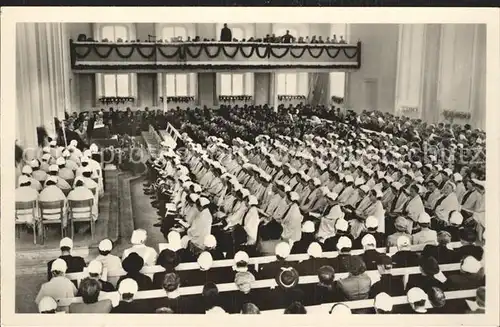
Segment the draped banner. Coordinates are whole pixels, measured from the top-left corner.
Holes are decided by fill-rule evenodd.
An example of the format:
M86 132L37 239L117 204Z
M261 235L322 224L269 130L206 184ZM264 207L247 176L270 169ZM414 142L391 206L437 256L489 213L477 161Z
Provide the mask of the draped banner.
M309 88L308 103L315 106L317 105L328 104L329 73L309 73Z
M247 42L242 43L232 42L193 42L171 43L137 43L77 42L70 40L72 68L76 70L86 70L121 69L133 70L140 69L187 69L245 68L250 69L288 68L355 69L360 67L361 44L352 45L342 44L278 44Z
M66 40L65 30L62 23L18 23L16 27L16 94L17 99L16 122L16 135L20 145L27 147L34 147L37 143L36 127L44 126L51 135L55 132L54 117L63 118L69 94L69 73L64 64L69 49Z

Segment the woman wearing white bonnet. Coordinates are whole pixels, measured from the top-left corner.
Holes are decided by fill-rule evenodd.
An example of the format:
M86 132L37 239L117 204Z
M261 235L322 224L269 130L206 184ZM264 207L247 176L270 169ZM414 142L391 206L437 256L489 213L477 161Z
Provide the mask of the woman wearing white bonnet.
M338 219L343 219L345 215L336 201L337 197L337 193L330 192L325 195L328 205L324 211L324 214L321 216L319 228L316 236L320 242L325 242L323 241L327 239L336 235L335 224Z
M132 247L123 251L122 260L124 260L130 253L134 252L141 256L144 260L144 264L148 266L154 266L156 263L157 253L155 249L151 247L146 246L145 243L147 239L147 232L143 229L136 229L132 234L130 241L132 243Z
M303 216L300 210L298 203L300 199L299 195L295 192L288 192L288 201L290 202L289 206L287 210L283 216L282 223L283 228L282 239L290 243L291 245L295 242L300 240L301 236L301 231Z

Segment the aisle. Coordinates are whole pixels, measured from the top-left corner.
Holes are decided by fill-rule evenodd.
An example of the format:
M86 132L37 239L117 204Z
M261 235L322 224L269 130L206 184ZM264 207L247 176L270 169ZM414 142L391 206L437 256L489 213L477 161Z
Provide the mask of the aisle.
M151 204L151 198L143 193L143 184L146 178L140 178L131 182L131 188L132 208L134 217L135 229L141 228L146 230L148 234L148 238L145 244L158 250L158 243L163 243L165 240L159 228L153 226L157 221L158 216L155 208Z

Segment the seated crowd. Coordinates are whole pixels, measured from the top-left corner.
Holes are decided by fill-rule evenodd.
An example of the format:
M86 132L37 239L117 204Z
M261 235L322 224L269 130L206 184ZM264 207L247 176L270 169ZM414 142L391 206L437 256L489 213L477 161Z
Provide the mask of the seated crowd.
M49 282L43 285L37 298L40 312L52 313L63 309L71 313L257 313L276 310L289 314L302 314L315 311L333 314L369 313L484 313L485 286L484 263L484 163L460 162L425 152L425 144L449 151L451 156L459 154L460 150L483 146L484 133L464 126L426 125L419 121L374 112L358 115L325 112L332 120L306 119L283 112L225 107L218 111L209 110L175 111L166 114L167 119L182 132L182 148L171 149L164 143L158 156L149 161L149 183L144 192L153 197L161 219L154 225L160 227L167 241L159 250L146 246L147 234L145 230L135 230L131 239L132 247L123 252L121 259L111 254L112 243L104 239L99 246L100 256L87 266L88 277L81 281L78 289L65 277L66 273L84 270L82 260L70 255L71 239L61 240L61 257L49 263ZM448 293L463 290L474 291L466 297L446 299ZM350 302L371 299L369 306L350 307ZM371 132L361 128L378 124L379 132ZM62 308L59 301L81 295ZM158 269L147 274L148 267ZM104 268L109 281L104 281ZM396 302L403 295L406 300Z
M18 178L15 193L16 204L34 203L34 209L26 209L16 210L16 225L26 226L28 231L36 233L37 229L44 235L44 224L52 222L59 222L63 231L68 227L68 220L82 218L84 208L74 208L72 217L69 213L71 208L69 202L92 200L91 216L95 222L98 217L98 202L104 191L101 165L97 159L99 148L94 144L90 145L89 149L79 150L77 140L72 140L67 147L59 146L55 140L49 140L49 146L43 147L40 153L33 155L27 154L21 161L21 174ZM62 201L62 216L56 208L49 208L42 212L43 206L57 201Z

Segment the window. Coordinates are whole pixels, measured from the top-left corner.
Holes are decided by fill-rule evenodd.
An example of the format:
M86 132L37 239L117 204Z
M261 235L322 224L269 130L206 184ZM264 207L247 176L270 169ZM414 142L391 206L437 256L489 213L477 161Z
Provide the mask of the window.
M175 38L179 38L180 41L185 40L183 41L187 40L188 35L187 30L185 27L179 26L170 26L168 27L164 27L162 30L161 36L163 40L167 40L169 42L174 41L171 39Z
M343 98L345 94L344 95L345 89L345 73L343 72L333 72L331 73L330 74L330 97L334 97L332 96Z
M220 95L227 96L248 95L249 92L245 92L245 74L220 74Z
M128 74L103 74L104 86L104 97L126 97L130 96L130 89L129 84L130 82Z
M111 42L115 42L119 39L126 40L128 40L129 36L128 32L127 27L120 25L106 25L102 27L101 32L101 38L103 39L107 39Z
M166 80L165 78L166 88L166 96L188 96L189 85L188 82L188 74L166 74Z
M277 90L279 95L300 95L298 91L298 74L294 73L281 73L277 75Z

